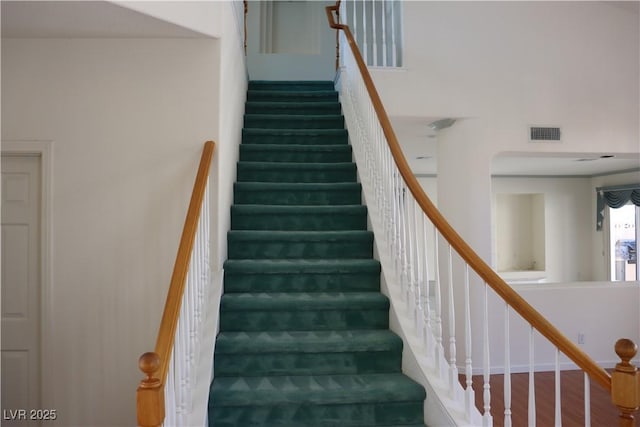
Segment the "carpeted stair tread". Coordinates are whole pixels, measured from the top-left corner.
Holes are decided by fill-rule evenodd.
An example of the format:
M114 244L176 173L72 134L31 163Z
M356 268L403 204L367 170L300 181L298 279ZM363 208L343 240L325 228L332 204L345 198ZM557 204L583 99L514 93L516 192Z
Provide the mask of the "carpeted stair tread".
M242 144L292 144L301 145L306 144L317 145L321 144L332 145L348 145L348 135L346 129L263 129L243 128L242 133Z
M409 427L417 425L423 427L423 424L416 424L421 420L423 403L419 401L409 402L372 402L322 405L302 404L280 404L272 406L259 406L249 407L225 406L219 409L210 420L210 427L361 427Z
M354 330L387 329L389 324L389 304L387 299L379 292L313 292L309 293L297 292L253 293L227 293L221 298L219 327L221 331L294 331L317 330Z
M216 346L214 368L216 377L225 376L321 375L383 373L400 372L403 343L397 335L386 329L366 330L289 331L223 332L219 334Z
M251 102L252 101L292 102L321 101L338 101L338 93L334 90L304 90L294 91L272 90L250 89L247 94L247 101Z
M274 129L339 129L344 128L344 117L340 114L317 114L313 115L307 114L303 115L295 114L245 114L244 119L244 128Z
M379 292L341 292L329 293L283 292L281 293L233 293L223 295L221 299L221 308L225 310L239 311L275 311L279 310L296 311L319 310L334 310L341 309L345 310L384 309L389 307L389 300Z
M232 332L226 332L219 334L215 352L222 354L253 353L263 354L268 353L283 353L287 352L306 353L327 352L401 350L403 345L401 339L395 334L388 330L364 330L346 331L288 331Z
M341 106L339 102L331 101L285 102L254 101L246 103L245 109L245 113L250 114L280 114L297 115L314 114L318 115L323 114L328 114L335 115L341 113Z
M373 256L373 232L361 230L337 231L282 231L248 230L230 230L227 235L229 259L298 259L306 258L317 259L346 258L367 258Z
M293 274L318 273L325 273L329 271L336 273L354 273L358 272L373 273L380 273L380 264L377 260L371 259L330 259L298 260L285 260L281 259L265 260L238 259L225 261L224 266L225 272L241 272L246 273L257 272L262 272L265 274L277 274L284 273Z
M238 182L234 184L234 204L263 204L286 205L349 205L361 203L361 184L356 182L320 183L303 183Z
M335 90L333 81L327 80L278 80L274 81L272 80L250 80L248 90L262 90L285 91L298 91L303 90L307 91L320 90Z
M352 161L352 151L350 145L321 145L269 144L241 144L240 149L240 161L269 162L278 162L299 163L303 162L318 163L340 163Z
M359 403L380 401L387 402L394 402L423 401L425 397L425 390L421 386L402 374L392 373L382 374L352 375L287 376L259 377L225 377L215 378L212 384L213 403L222 406L230 406L253 405L258 406L296 403L317 405Z
M330 163L297 163L251 162L239 161L237 164L237 182L274 182L313 183L356 182L357 174L355 164L350 162Z
M366 292L380 291L380 263L373 259L324 259L310 260L306 259L290 260L249 260L243 259L235 260L231 259L224 262L224 285L225 293L242 292Z
M314 206L260 205L232 205L231 212L231 227L235 230L266 230L311 231L366 230L367 226L367 209L364 205Z

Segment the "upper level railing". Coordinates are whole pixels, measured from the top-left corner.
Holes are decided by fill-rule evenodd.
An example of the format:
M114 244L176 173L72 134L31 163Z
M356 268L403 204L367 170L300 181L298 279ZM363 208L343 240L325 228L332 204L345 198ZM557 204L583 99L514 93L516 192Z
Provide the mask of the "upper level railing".
M611 375L566 337L501 278L489 265L485 263L447 221L427 196L408 165L364 60L349 27L338 22L334 16L344 14L344 3L326 8L329 25L340 33L339 54L341 99L357 162L361 165L363 187L373 200L367 200L373 218L385 235L384 240L394 262L394 281L398 283L417 332L423 341L426 357L448 385L450 397L462 402L467 421L473 424L492 425L490 383L489 288L499 296L502 302L504 345L504 425L511 425L511 385L510 312L515 311L529 324L529 375L528 418L530 426L536 426L534 338L536 332L545 337L555 348L555 425L562 425L560 393L560 353L564 354L585 372L585 425L590 425L590 378L610 393L620 412L620 425L633 426L633 413L640 405L640 374L629 361L636 355L637 347L630 340L619 340L614 348L622 360ZM472 346L474 334L482 336L482 415L477 411L474 404ZM474 281L484 284L481 294L482 325L471 321L471 285ZM458 341L464 342L464 391L460 387L458 369ZM455 336L460 329L465 336L460 340Z
M158 426L164 424L172 426L188 425L187 417L192 405L192 393L195 382L196 361L200 328L202 324L206 289L210 281L209 251L210 247L209 206L209 171L215 145L213 141L207 141L204 146L181 238L154 351L143 354L139 360L139 365L146 377L141 381L137 391L137 421L139 426Z
M352 29L353 37L361 48L361 53L364 61L368 66L379 67L401 67L403 61L401 15L402 2L398 0L350 0L344 2L341 18Z

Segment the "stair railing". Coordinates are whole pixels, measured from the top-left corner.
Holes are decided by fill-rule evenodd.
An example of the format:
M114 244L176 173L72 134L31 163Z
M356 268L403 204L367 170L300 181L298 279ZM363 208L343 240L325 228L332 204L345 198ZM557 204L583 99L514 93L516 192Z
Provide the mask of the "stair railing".
M344 113L374 228L383 231L383 236L376 235L376 241L384 245L395 265L383 274L392 276L389 292L394 292L393 285L398 283L401 296L411 317L411 328L421 341L420 349L426 353L421 355L447 391L447 397L459 406L451 411L461 410L464 414L462 424L490 426L494 424L491 412L489 317L489 287L501 298L504 312L504 426L511 425L511 393L509 323L510 312L515 310L529 325L529 397L528 414L529 426L535 426L536 408L534 386L534 335L536 331L547 339L555 348L555 425L561 425L560 377L560 353L564 354L585 373L585 426L590 424L590 378L610 393L613 401L620 410L620 426L634 426L633 414L640 405L640 373L630 362L638 348L629 340L618 340L615 349L621 360L612 376L573 343L517 293L462 239L428 198L409 167L356 42L348 26L338 23L334 17L344 5L339 2L326 8L329 25L340 32L340 49L339 90ZM473 362L472 357L472 332L482 335L482 414L475 407L475 393L472 387ZM482 283L481 326L473 332L471 317L470 274ZM458 341L464 342L463 387L458 374ZM456 326L456 310L463 309L463 325ZM455 335L461 329L464 335L460 340ZM461 306L455 304L456 297L463 300ZM461 268L453 271L454 263Z
M196 380L195 376L199 346L200 333L204 312L204 305L211 278L210 259L209 189L209 171L215 145L213 141L207 141L204 146L178 250L154 351L145 353L139 358L139 367L145 375L137 390L137 421L139 426L159 426L164 423L170 426L188 425L187 418L193 402L192 390Z

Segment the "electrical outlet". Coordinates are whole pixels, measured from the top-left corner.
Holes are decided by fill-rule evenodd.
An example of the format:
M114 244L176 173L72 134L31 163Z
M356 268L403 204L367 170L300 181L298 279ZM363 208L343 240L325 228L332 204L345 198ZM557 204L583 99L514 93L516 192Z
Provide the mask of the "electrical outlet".
M585 334L583 333L578 333L578 336L577 343L583 345L585 344Z

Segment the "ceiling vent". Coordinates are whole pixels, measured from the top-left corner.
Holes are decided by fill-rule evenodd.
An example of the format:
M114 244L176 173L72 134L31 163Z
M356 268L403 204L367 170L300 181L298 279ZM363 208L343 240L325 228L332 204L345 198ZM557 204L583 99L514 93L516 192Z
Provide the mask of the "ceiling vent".
M541 127L531 126L529 129L529 142L561 142L561 129L558 127Z

